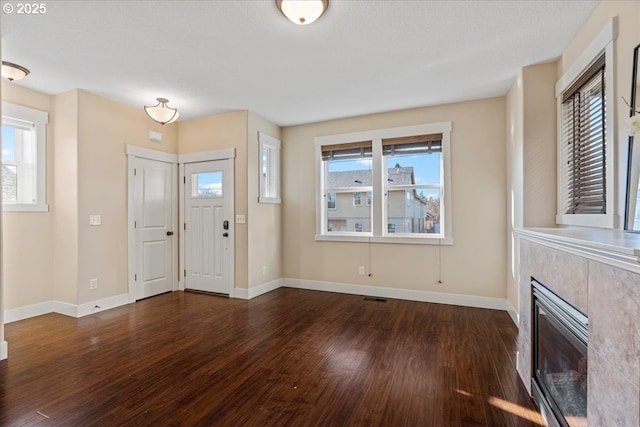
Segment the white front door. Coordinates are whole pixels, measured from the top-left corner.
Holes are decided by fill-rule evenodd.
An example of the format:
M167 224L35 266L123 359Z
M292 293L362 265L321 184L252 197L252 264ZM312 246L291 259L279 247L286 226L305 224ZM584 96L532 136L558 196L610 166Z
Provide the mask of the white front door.
M136 216L135 220L136 250L136 280L135 299L140 299L166 292L171 291L173 287L173 242L174 236L173 223L173 199L172 164L159 161L137 158L135 162L134 183Z
M231 294L231 260L230 251L233 228L231 197L233 190L233 159L186 164L184 184L185 216L184 244L185 250L185 288L195 290L226 294Z

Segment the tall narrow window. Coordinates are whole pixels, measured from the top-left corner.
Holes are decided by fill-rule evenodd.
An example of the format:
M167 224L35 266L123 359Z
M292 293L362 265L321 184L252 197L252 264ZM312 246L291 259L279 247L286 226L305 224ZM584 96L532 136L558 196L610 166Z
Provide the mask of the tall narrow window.
M579 81L563 93L562 108L562 146L565 151L568 177L566 191L566 205L564 209L564 214L605 214L607 210L606 195L606 171L605 72L604 55L584 75Z
M614 228L616 224L615 199L615 125L614 78L616 74L614 55L614 44L617 33L617 19L613 18L594 38L584 51L567 68L556 84L555 91L557 102L557 207L556 224L610 228Z
M259 163L260 169L260 186L259 203L281 203L280 190L280 159L281 141L266 134L260 132L258 137L259 139L259 151L260 159Z
M46 151L45 128L48 118L48 113L3 102L2 131L2 164L1 168L2 178L2 199L5 211L47 211L46 198Z

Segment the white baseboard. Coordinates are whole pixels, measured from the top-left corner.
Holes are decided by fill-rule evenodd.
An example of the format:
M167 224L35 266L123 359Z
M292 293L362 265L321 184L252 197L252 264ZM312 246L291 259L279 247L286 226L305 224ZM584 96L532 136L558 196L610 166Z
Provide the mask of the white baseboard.
M234 292L232 296L234 298L248 300L249 298L249 290L245 288L234 288Z
M4 311L4 320L5 324L49 313L57 313L77 318L109 309L128 304L129 300L128 294L121 294L121 295L110 297L80 305L76 305L59 301L50 301L9 310Z
M234 297L241 299L251 299L274 290L279 288L283 286L283 279L275 279L277 280L270 281L248 289L238 288L234 288Z
M517 311L509 301L507 299L506 304L506 309L509 315L516 326L517 327L519 327L519 314Z
M17 308L4 311L4 322L5 324L41 315L50 313L55 311L53 308L54 301L50 301L42 303L35 304Z
M3 360L8 358L8 345L6 341L2 341L1 343L0 341L0 360Z
M109 309L129 304L129 294L121 294L116 296L106 298L77 306L76 317L82 317L88 315L93 314Z
M506 299L435 292L390 288L362 285L357 285L341 283L315 281L285 278L282 285L286 287L333 292L407 300L423 302L428 302L489 309L506 310Z

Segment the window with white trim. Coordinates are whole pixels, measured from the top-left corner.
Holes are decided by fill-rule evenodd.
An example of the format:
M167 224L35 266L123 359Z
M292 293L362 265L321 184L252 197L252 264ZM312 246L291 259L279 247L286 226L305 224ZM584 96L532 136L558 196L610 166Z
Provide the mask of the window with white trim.
M281 141L264 133L260 132L258 134L260 155L260 188L259 203L273 203L277 204L281 203L280 190L280 159Z
M600 33L556 84L556 93L558 108L558 211L556 222L563 225L575 225L614 228L614 156L613 147L615 139L613 103L609 101L613 98L613 41L615 37L615 19Z
M3 102L2 107L2 163L1 167L2 179L2 191L3 211L49 211L46 202L46 125L48 121L48 113L25 107Z
M319 165L318 190L319 203L317 240L329 240L372 241L402 243L451 243L451 213L449 191L449 151L451 122L439 123L320 137L315 139Z

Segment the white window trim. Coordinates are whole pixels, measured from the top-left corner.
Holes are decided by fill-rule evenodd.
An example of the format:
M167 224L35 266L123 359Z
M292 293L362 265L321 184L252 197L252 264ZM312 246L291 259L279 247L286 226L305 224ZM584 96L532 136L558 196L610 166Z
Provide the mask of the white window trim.
M613 17L556 83L555 92L557 103L557 177L557 207L556 224L563 225L588 226L602 228L615 228L615 193L614 187L615 171L616 145L615 107L616 103L614 88L615 64L614 57L615 51L614 41L617 37L617 17ZM567 187L564 170L566 162L561 144L562 138L561 132L562 124L562 93L574 83L591 64L605 52L605 90L606 108L605 112L606 132L606 195L606 214L566 214L560 211L565 204L564 194Z
M48 123L48 113L46 112L6 102L2 102L2 117L12 118L31 122L35 123L37 159L37 178L36 204L3 203L3 211L8 212L49 212L49 207L46 201L46 126Z
M450 135L452 128L452 121L426 124L316 137L314 141L316 150L316 232L315 241L371 242L375 243L414 244L453 245L453 239L451 191L451 162ZM441 180L444 184L441 196L444 201L444 216L441 220L441 235L431 235L401 234L389 235L386 228L387 224L383 224L383 211L385 203L373 203L371 215L372 223L372 232L348 232L343 234L323 233L323 225L327 220L323 203L325 203L321 193L324 180L324 170L322 158L322 146L364 141L372 141L372 162L382 165L382 153L381 140L387 138L404 137L435 133L442 133ZM372 201L376 194L382 195L384 187L384 175L379 167L373 167L373 178Z
M281 199L280 187L281 179L280 171L281 145L281 141L262 132L258 132L259 148L259 160L258 164L259 170L259 193L258 202L260 203L281 204ZM268 171L267 175L275 174L274 183L272 190L277 194L273 197L267 197L263 196L265 191L264 186L265 184L262 178L262 153L264 149L273 150L277 154L275 157L273 162L269 162L267 166L269 171Z

